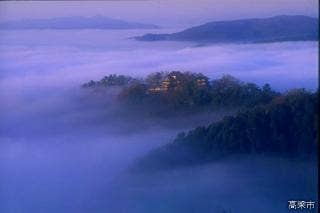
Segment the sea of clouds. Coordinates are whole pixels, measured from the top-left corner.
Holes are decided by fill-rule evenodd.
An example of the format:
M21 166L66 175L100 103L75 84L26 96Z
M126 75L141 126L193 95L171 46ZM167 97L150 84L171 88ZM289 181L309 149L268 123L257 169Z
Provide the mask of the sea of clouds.
M270 83L272 87L280 91L301 87L313 90L317 88L318 50L318 42L288 42L263 44L229 45L215 45L207 46L191 43L169 42L138 42L131 38L142 34L146 31L134 31L68 30L64 31L44 30L31 30L29 31L0 31L0 134L0 185L0 212L92 212L89 208L99 209L94 212L100 212L105 209L103 197L108 192L108 183L113 179L135 159L154 147L164 144L172 140L181 129L174 129L160 126L155 122L136 120L120 120L108 113L108 106L84 101L85 97L79 85L92 79L97 80L108 74L124 74L142 78L151 72L176 70L198 72L205 74L212 78L218 78L225 74L230 74L242 80L259 84ZM135 196L124 192L122 199L127 199L128 203L122 207L127 208L137 203L146 207L157 201L157 194L152 192L153 200L131 200L125 196ZM177 199L183 199L183 194L196 192L185 183L181 189L173 187L171 190L176 190ZM164 200L170 191L158 195ZM217 187L219 182L208 186ZM197 181L190 176L192 184ZM178 182L173 179L171 186ZM233 190L229 189L226 193L230 194ZM203 194L199 188L198 195ZM97 204L94 199L100 199Z

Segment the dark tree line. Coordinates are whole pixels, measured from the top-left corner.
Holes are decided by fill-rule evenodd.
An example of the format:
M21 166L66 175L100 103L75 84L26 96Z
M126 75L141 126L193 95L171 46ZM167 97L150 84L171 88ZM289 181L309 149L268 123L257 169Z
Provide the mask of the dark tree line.
M291 91L272 100L269 104L257 106L249 110L240 112L234 116L228 116L219 122L213 123L206 127L198 127L186 133L181 132L172 143L155 150L139 161L139 168L153 169L170 168L177 166L183 166L201 163L211 161L230 155L237 154L272 155L295 158L316 156L318 143L318 92L312 94L302 89Z
M269 102L275 97L280 94L272 90L268 84L264 85L262 88L252 83L244 83L231 76L226 75L219 79L210 80L208 77L200 73L172 71L173 72L159 72L150 74L144 79L136 79L128 76L118 75L110 75L105 77L99 81L91 81L83 85L84 88L103 88L107 89L113 86L119 86L122 88L117 98L126 104L141 105L147 106L152 105L150 108L156 109L158 107L167 110L172 110L195 109L199 107L207 107L211 108L224 107L251 107L260 104L264 104Z
M102 79L98 81L94 81L92 80L82 85L83 88L92 88L90 89L97 88L106 88L114 86L125 86L133 82L134 80L136 80L129 76L112 74L102 78Z

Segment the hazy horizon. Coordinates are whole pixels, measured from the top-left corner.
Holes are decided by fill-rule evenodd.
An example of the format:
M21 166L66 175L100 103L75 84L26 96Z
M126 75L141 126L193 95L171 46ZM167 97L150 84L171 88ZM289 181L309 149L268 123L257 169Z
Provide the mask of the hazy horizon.
M127 75L138 78L144 78L150 73L175 70L201 73L214 80L225 75L231 75L244 82L251 82L261 86L268 82L273 90L284 92L296 88L304 88L309 91L315 91L318 87L318 41L298 41L266 43L204 45L190 42L142 42L131 38L149 33L167 33L176 32L186 27L210 21L257 17L265 17L286 14L317 16L317 1L301 0L216 0L184 1L180 0L146 1L12 1L0 2L0 20L8 20L28 18L48 18L68 16L91 16L100 15L123 20L165 26L161 29L107 30L84 29L80 30L0 30L0 125L0 213L85 213L124 212L128 213L225 212L258 212L263 213L288 211L287 201L291 199L308 199L316 200L317 172L315 163L293 161L283 158L264 157L239 159L226 159L206 165L150 174L129 174L128 170L137 160L153 149L173 141L179 132L186 131L221 120L225 115L233 115L240 106L225 107L204 111L176 116L166 112L162 119L145 113L143 101L138 105L139 111L132 110L131 105L116 98L121 91L119 87L107 87L103 94L82 88L82 84L92 80L98 80L110 74Z
M71 16L93 16L100 15L112 18L149 24L154 24L165 27L184 27L201 24L205 22L214 21L248 18L262 18L280 15L305 15L314 17L318 17L318 1L302 0L262 0L248 0L242 1L238 0L234 0L226 2L222 0L203 0L194 2L190 1L175 0L173 1L101 1L97 2L85 1L80 1L81 3L74 1L12 1L0 2L0 20L13 20L29 18L47 18Z

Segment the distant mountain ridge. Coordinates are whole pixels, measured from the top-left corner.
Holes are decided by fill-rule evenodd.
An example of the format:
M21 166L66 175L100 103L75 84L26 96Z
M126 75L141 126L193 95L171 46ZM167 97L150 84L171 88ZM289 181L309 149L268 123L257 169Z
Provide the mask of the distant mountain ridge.
M24 30L25 29L156 29L160 27L150 24L146 24L133 22L129 22L117 19L114 19L102 16L85 17L77 16L70 17L62 17L46 19L26 19L14 21L8 21L0 23L0 29Z
M137 40L144 41L187 41L207 43L261 43L266 42L289 41L299 41L318 40L319 36L319 19L310 17L298 15L294 16L282 15L280 16L276 16L269 18L263 18L245 19L229 21L221 21L211 22L184 30L180 32L169 34L147 34L136 38Z

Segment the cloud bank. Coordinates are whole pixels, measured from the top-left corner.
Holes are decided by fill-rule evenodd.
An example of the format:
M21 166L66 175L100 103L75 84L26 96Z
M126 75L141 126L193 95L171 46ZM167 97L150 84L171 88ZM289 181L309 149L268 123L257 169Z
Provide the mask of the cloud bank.
M108 74L126 74L141 78L152 72L177 70L201 72L213 78L217 78L224 74L230 74L244 81L251 81L259 84L270 83L272 87L282 91L296 87L317 88L317 42L312 42L235 45L199 46L189 43L172 43L168 42L150 43L138 42L127 38L146 33L142 31L62 31L38 31L10 32L0 31L0 98L1 102L0 127L1 134L0 141L0 196L0 212L99 212L107 210L106 202L112 203L108 208L114 211L132 209L132 205L139 204L144 208L150 204L149 196L154 205L149 207L157 210L158 199L163 200L172 195L171 209L183 210L181 203L189 203L194 206L203 206L203 199L184 199L184 194L215 197L227 188L223 185L225 178L213 184L209 181L216 176L208 171L198 171L209 179L198 182L200 176L194 177L187 172L188 180L181 182L180 180L186 177L185 172L169 175L168 185L153 183L161 180L152 176L143 180L137 185L131 182L119 188L111 182L138 156L157 146L169 142L181 129L166 128L153 121L120 119L113 115L108 100L93 103L80 88L81 84L92 79L97 80ZM218 194L201 190L204 188L219 189ZM139 194L139 199L135 200L127 198ZM236 176L245 179L242 170ZM113 200L118 198L127 202L118 203ZM234 206L238 207L245 203L243 200ZM257 184L255 178L247 184ZM226 195L233 193L232 189L227 189ZM144 180L149 182L153 186L144 185ZM189 183L199 191L189 188ZM268 189L274 184L266 183ZM284 183L280 179L276 184ZM251 193L256 192L253 186ZM113 197L110 193L118 193ZM117 188L111 189L111 185ZM141 212L139 208L135 212Z

